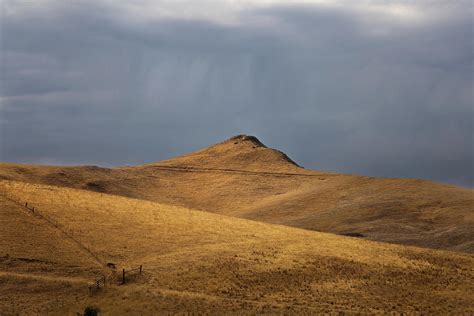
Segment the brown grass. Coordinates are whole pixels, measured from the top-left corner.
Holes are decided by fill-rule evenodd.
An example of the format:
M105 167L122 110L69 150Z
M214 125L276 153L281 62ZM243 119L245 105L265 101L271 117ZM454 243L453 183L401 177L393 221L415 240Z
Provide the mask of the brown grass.
M387 179L335 174L303 169L293 163L281 152L265 147L255 139L244 136L239 136L200 151L165 161L141 166L108 169L90 166L76 167L59 167L7 164L0 164L0 178L11 180L71 187L147 200L243 218L338 234L354 233L372 240L467 252L474 252L474 195L473 190L426 181L411 179Z
M472 255L387 244L212 214L181 207L74 189L9 181L0 181L0 193L29 203L45 215L56 220L62 229L76 232L75 236L105 262L113 262L126 269L143 263L145 274L124 285L111 285L91 298L86 295L86 281L98 273L104 272L89 255L55 228L5 198L0 199L0 220L7 229L0 230L0 256L8 253L10 257L2 259L0 278L5 286L0 287L0 310L10 313L21 312L26 314L44 311L61 314L82 311L87 305L98 305L105 314L145 314L193 312L218 314L227 313L305 313L337 312L372 313L393 311L411 313L474 313L474 259ZM38 259L23 261L19 258Z

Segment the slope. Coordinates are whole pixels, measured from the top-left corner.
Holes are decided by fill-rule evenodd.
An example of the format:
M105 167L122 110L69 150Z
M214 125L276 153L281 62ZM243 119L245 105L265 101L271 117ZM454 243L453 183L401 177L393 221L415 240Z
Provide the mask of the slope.
M148 165L149 166L157 166L181 168L194 169L205 169L235 171L289 173L303 173L304 169L299 166L284 153L267 147L254 136L241 135L237 135L225 141L192 153L171 159Z
M298 166L283 153L266 147L254 137L239 135L228 140L197 152L160 162L139 166L108 169L90 166L78 167L58 167L5 164L0 165L0 178L70 187L131 197L208 211L221 214L319 231L353 235L373 240L435 248L474 252L474 190L414 179L388 179L328 173L304 169Z
M78 298L87 294L87 283L91 281L105 269L81 249L76 243L65 237L63 233L45 222L24 208L0 195L0 298L0 315L16 315L19 311L23 314L38 314L44 311L51 311L54 304L66 305L75 302Z
M127 268L142 264L146 274L124 285L109 285L95 296L85 297L67 306L59 306L54 296L48 297L41 289L45 278L36 278L36 287L29 289L29 296L42 295L44 308L56 313L75 313L92 304L99 306L105 315L174 313L206 311L210 313L305 313L338 312L370 313L395 311L410 313L474 313L474 258L470 255L380 243L223 216L184 208L88 191L8 181L0 181L0 194L25 201L66 228L78 232L78 237L105 262L113 262L118 266ZM21 282L11 282L9 287L20 294L26 285ZM25 299L17 304L20 309L30 305ZM46 236L35 235L35 240L43 240ZM15 238L20 239L31 232L25 232ZM71 292L70 300L76 299ZM1 301L5 306L10 301Z

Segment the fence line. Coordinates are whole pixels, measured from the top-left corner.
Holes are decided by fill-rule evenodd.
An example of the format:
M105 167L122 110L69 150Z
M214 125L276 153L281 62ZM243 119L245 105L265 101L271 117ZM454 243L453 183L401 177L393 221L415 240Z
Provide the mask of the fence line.
M126 282L126 274L139 274L141 275L143 271L142 265L141 265L136 268L131 269L127 271L124 268L122 271L122 284L125 284Z
M28 202L23 203L20 199L10 195L2 191L4 197L9 200L18 204L26 209L31 212L32 215L44 220L54 227L59 230L69 238L72 240L81 248L94 258L94 260L102 266L105 266L105 264L96 254L91 251L89 247L82 243L79 239L74 236L74 231L71 229L62 228L58 221L51 217L47 215L40 212L38 208L30 205L29 206Z
M107 266L102 260L77 238L74 235L74 230L61 227L61 226L57 220L39 211L37 207L32 206L27 202L23 203L20 199L12 195L10 195L5 192L0 193L7 199L19 205L29 211L31 215L42 219L60 231L69 238L75 242L78 246L84 250L94 258L96 262L103 266ZM94 281L93 284L88 286L89 294L90 296L102 288L106 287L106 276L102 276ZM128 270L122 269L122 277L121 284L126 284L126 275L142 274L143 270L143 266L141 265L133 269Z
M96 292L102 288L105 287L106 283L106 278L107 277L103 276L98 279L95 280L93 284L88 287L89 291L89 295L90 295Z

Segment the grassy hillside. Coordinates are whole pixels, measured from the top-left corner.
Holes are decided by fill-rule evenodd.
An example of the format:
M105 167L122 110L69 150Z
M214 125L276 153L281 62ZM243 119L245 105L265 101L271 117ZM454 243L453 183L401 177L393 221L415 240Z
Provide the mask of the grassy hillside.
M82 311L87 305L98 305L105 314L146 314L207 311L211 313L235 312L294 313L329 312L382 312L467 313L474 313L474 259L472 255L387 244L240 219L168 205L81 190L8 181L0 181L0 195L21 200L20 205L1 198L0 220L6 229L0 230L0 254L3 258L0 275L6 287L1 287L2 295L0 310L31 312L42 310L58 313ZM108 285L105 290L90 297L86 295L86 282L97 272L112 274L99 267L95 258L104 263L113 261L120 269L143 265L145 273L124 285ZM20 206L24 201L55 222L61 230L74 232L74 237L87 247L94 256L80 248L59 230ZM17 247L16 242L27 243ZM26 262L18 258L30 258Z
M30 314L36 314L52 308L65 308L69 303L81 300L86 296L88 283L105 270L98 262L73 241L65 237L62 232L46 224L40 219L31 215L24 208L13 202L4 198L2 193L0 200L0 315Z
M227 170L231 171L234 170L254 172L299 173L305 173L304 169L299 166L285 154L277 150L269 148L262 143L254 136L238 135L223 142L192 153L150 165L155 165L173 167Z
M134 167L114 168L101 168L93 166L71 167L61 167L9 164L0 164L0 179L64 186L137 198L266 222L288 225L312 230L344 234L353 234L372 240L468 252L474 252L474 190L420 180L410 179L390 179L345 175L308 170L299 167L281 152L266 147L255 138L241 135L197 152L161 162Z

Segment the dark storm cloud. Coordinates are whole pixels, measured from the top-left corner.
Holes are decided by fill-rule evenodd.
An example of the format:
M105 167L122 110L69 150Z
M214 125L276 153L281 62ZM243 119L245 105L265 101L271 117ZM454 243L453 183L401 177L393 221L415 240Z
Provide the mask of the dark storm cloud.
M68 4L49 2L35 6L14 1L3 3L0 36L1 97L0 106L0 160L8 161L70 164L85 163L107 165L134 164L163 159L210 144L239 133L255 134L266 144L283 150L305 167L318 169L396 177L419 177L473 186L472 21L471 2L455 1L448 5L438 2L420 2L416 8L422 16L399 16L352 6L332 6L308 5L249 7L229 16L230 23L218 19L196 17L154 17L143 7L143 15L117 4L97 1Z

